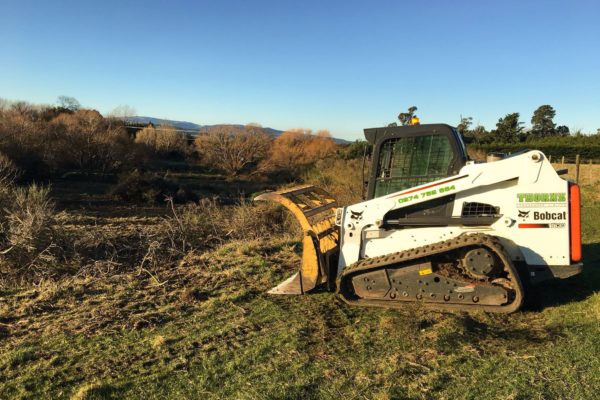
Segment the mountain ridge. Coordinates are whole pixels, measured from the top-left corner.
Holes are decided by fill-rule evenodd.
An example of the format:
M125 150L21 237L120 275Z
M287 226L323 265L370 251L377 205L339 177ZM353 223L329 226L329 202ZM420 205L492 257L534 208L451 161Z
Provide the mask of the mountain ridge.
M186 121L173 120L144 116L133 116L124 118L129 124L152 124L157 126L160 125L167 125L172 126L179 130L188 131L194 136L194 132L201 133L206 132L215 127L224 126L242 127L245 125L239 124L225 124L202 125ZM278 137L285 131L268 127L261 128L269 135L273 137ZM333 138L334 141L339 144L348 144L352 142L347 140L338 138Z

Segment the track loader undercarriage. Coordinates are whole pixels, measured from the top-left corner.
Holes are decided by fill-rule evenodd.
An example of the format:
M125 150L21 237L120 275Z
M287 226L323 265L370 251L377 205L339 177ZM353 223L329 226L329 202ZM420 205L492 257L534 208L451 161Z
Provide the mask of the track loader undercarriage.
M394 308L399 307L402 303L419 301L439 309L456 310L480 309L485 311L510 313L519 308L523 299L523 289L516 270L500 243L491 236L480 234L458 236L454 239L373 258L364 259L346 268L337 279L337 292L348 304Z

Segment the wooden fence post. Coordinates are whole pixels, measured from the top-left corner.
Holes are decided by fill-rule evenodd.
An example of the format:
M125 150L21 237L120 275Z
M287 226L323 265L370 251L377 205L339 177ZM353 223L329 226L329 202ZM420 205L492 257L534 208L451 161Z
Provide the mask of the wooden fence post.
M549 163L552 163L552 156L550 155L549 154L548 159Z
M592 159L590 159L589 162L589 176L590 184L594 183L592 181L593 176L592 172L593 166L592 168L593 162L592 164Z
M564 154L561 159L562 168L563 166L564 168L565 160Z
M577 185L579 183L580 167L580 156L578 153L576 156L576 181Z

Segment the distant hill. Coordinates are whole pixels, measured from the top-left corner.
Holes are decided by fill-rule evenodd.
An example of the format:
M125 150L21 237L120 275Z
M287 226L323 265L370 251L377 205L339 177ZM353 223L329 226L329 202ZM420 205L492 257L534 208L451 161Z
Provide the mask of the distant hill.
M215 125L205 125L201 126L199 132L204 133L208 132L213 129L215 129L221 127L225 127L229 126L235 128L241 128L245 125L237 124L217 124ZM278 137L284 131L266 127L261 128L269 135L274 137Z
M180 130L187 131L192 135L207 132L217 127L224 126L242 127L245 125L237 124L227 124L201 125L186 121L181 121L142 116L126 117L127 122L135 125L142 124L149 124L151 123L156 126L161 125L168 125ZM278 137L284 131L268 127L264 127L263 130L271 136ZM342 139L334 138L334 141L339 144L348 144L352 142Z
M126 117L127 123L138 124L148 124L152 123L154 125L169 125L181 130L192 130L196 131L200 130L203 126L191 122L183 121L170 120L144 116L132 116L130 117Z

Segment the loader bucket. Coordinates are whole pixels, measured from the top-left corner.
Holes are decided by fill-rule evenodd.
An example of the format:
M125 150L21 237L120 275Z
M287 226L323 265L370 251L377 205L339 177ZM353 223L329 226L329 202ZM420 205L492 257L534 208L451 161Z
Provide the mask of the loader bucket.
M308 185L272 192L263 193L254 198L255 201L274 201L286 207L296 218L300 224L303 232L303 252L301 265L298 272L269 291L272 294L303 294L326 282L330 279L334 281L335 277L329 278L330 273L333 269L338 251L339 232L335 224L335 213L337 206L335 199L328 193L322 189Z

